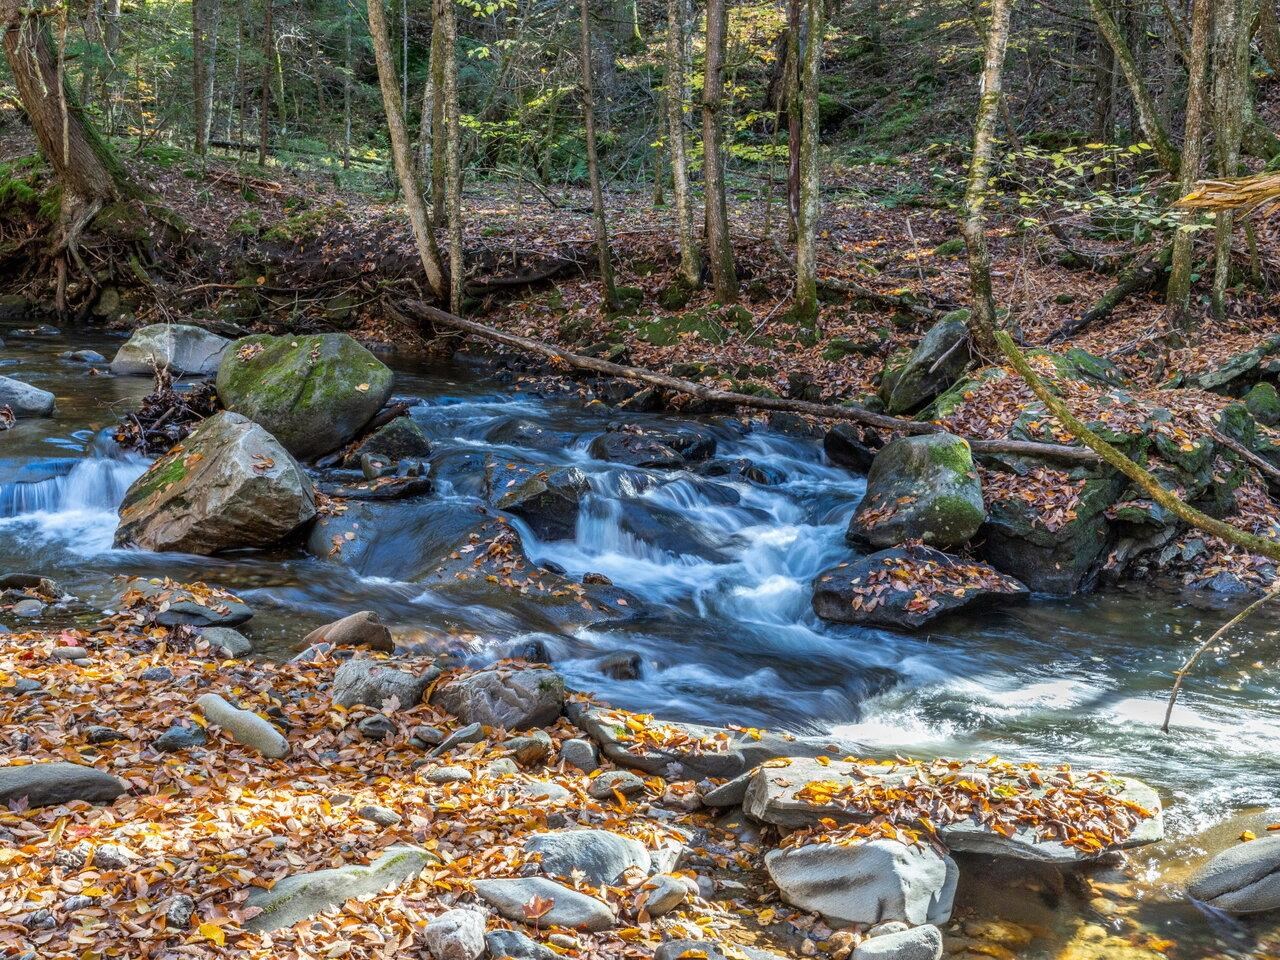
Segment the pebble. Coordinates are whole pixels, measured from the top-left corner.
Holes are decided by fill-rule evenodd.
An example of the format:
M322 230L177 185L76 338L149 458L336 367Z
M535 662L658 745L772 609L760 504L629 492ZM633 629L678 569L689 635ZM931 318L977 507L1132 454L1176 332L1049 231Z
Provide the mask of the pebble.
M207 742L207 736L202 727L193 724L189 725L175 724L153 741L152 746L157 750L163 752L174 752L192 748L204 746Z
M95 898L84 895L76 895L69 898L62 904L62 908L65 912L70 913L91 907L95 904Z
M358 814L361 818L372 822L384 828L394 826L402 821L402 817L394 811L386 807L375 805L367 805L359 809Z
M571 950L576 948L580 945L578 939L570 935L561 933L556 933L547 937L547 942L562 949Z
M420 775L423 780L436 784L444 784L469 781L473 779L471 771L464 767L456 765L448 765L424 770Z
M73 661L85 659L90 655L84 647L68 646L66 647L57 647L52 650L51 654L54 658Z
M590 773L599 768L599 763L596 748L591 742L578 738L567 740L561 745L559 757L562 762L569 766L575 767L585 773Z
M360 721L357 725L357 729L364 738L377 741L382 741L396 732L396 726L392 720L383 714L376 714Z
M439 728L427 725L420 725L413 728L411 732L410 742L413 746L423 749L436 746L441 743L445 735Z
M195 901L190 897L180 893L171 899L166 909L165 915L168 926L174 929L184 929L188 927L195 910Z
M588 795L595 799L609 799L614 798L616 792L627 798L632 798L644 793L646 788L643 780L635 774L624 770L613 770L601 774L593 779L588 789Z
M10 611L14 616L28 618L35 618L41 616L45 609L45 605L40 601L33 598L28 598L19 601L13 605Z
M170 668L163 666L156 666L144 670L139 676L139 680L150 682L164 682L173 679L174 674Z

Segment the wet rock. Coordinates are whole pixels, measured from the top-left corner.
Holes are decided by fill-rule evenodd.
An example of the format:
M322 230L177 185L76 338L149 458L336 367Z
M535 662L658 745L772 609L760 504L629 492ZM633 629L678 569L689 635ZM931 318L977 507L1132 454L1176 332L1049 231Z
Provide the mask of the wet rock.
M730 460L712 460L696 467L697 474L704 477L726 480L730 482L746 481L763 486L775 486L786 481L786 473L774 467L744 458L738 458Z
M55 411L56 399L54 394L16 379L0 375L0 407L8 407L16 417L51 417Z
M652 917L661 917L682 905L690 895L689 888L685 878L666 874L659 874L646 882L642 888L643 896L643 908Z
M404 460L426 459L432 452L431 444L419 425L409 415L402 415L391 420L372 433L351 453L342 460L345 467L358 466L365 456L387 463L394 464Z
M494 960L556 960L560 955L517 931L509 930L496 930L486 934L485 941L489 956Z
M175 930L182 930L187 928L195 911L195 903L192 898L184 894L180 894L171 898L165 909L165 916L168 927Z
M345 445L370 421L390 396L393 377L391 370L348 335L331 333L305 336L254 336L242 339L224 355L217 374L217 391L225 407L268 427L291 455L305 459L316 457Z
M370 658L354 658L340 665L334 675L331 696L334 703L346 709L361 704L383 709L385 704L393 699L404 709L419 704L427 688L440 671L433 667L420 674L416 674L394 668L386 662Z
M267 758L278 759L287 755L289 749L287 740L271 723L252 711L234 707L219 695L210 693L202 696L196 701L196 706L210 723L216 725L235 741Z
M101 354L95 351L87 350L67 351L60 354L59 358L73 363L92 364L100 364L106 362L106 358Z
M495 669L480 671L439 686L432 697L431 703L452 714L464 723L477 723L507 729L520 730L549 725L557 719L565 703L564 680L554 672L546 669L528 668L515 670Z
M382 624L378 615L372 611L360 611L319 627L309 633L299 643L295 649L303 649L317 643L328 643L338 647L365 647L384 652L393 652L395 647L390 630Z
M596 459L620 463L639 468L660 469L679 469L689 464L707 460L715 453L716 443L713 437L690 430L648 430L632 424L624 424L610 427L608 432L595 438L589 446L589 454Z
M641 655L632 651L618 651L600 658L593 662L593 666L596 671L604 676L617 680L636 680L642 676L643 668L643 661Z
M152 742L152 747L161 752L176 752L205 745L207 741L207 736L202 728L194 724L175 724L158 737Z
M953 860L924 845L910 845L889 838L849 845L818 843L772 850L764 858L770 875L786 902L805 911L820 913L830 924L872 924L887 920L900 920L913 924L944 923L950 918L959 872Z
M617 922L610 908L600 901L541 876L524 878L475 880L473 885L476 895L492 906L506 919L523 923L531 922L524 908L535 898L553 903L551 908L537 920L541 926L555 926L598 932L612 928Z
M246 901L247 906L261 908L262 912L253 917L244 924L245 929L254 933L268 932L291 925L339 905L351 898L371 895L402 884L416 876L429 865L438 861L434 854L416 847L399 846L389 848L369 865L351 865L287 877L277 881L270 890L254 889Z
M117 778L95 768L66 762L39 762L25 765L0 767L0 807L24 800L32 808L58 805L78 800L93 803L109 803L127 790L124 783Z
M832 463L864 474L869 471L880 446L878 438L874 438L877 442L873 443L870 435L858 426L848 423L838 423L825 434L823 440L824 452Z
M553 742L549 734L542 730L534 730L530 735L511 738L502 744L516 762L527 767L542 763L549 755L553 747Z
M135 375L150 376L156 368L166 368L176 375L214 375L231 341L196 326L164 323L139 328L118 351L111 364L111 372L121 375Z
M968 324L969 310L963 309L946 314L927 332L916 347L900 362L891 361L886 366L881 382L880 395L887 413L895 415L914 412L942 393L962 375L970 362Z
M559 759L569 767L574 767L586 773L590 773L599 768L599 762L596 748L591 742L578 738L572 738L563 742L560 749Z
M486 915L474 909L453 909L433 919L422 933L421 938L432 960L478 960L486 952Z
M761 768L752 776L743 805L745 813L756 820L788 829L815 826L825 817L838 823L865 822L866 817L842 802L814 803L797 795L810 782L860 783L870 778L889 791L920 775L916 763L864 766L852 761L832 760L824 765L811 758L795 757L785 766ZM1081 850L1052 840L1041 840L1032 829L1024 828L1007 837L971 817L956 822L935 824L939 840L953 852L979 853L1053 864L1075 864L1091 858ZM1163 837L1162 807L1158 794L1146 784L1132 778L1115 777L1089 784L1095 789L1105 789L1118 800L1130 801L1153 815L1139 821L1133 832L1118 842L1113 849L1125 849L1157 841ZM982 782L989 777L979 765L965 764L948 772ZM1052 778L1046 777L1043 785L1030 791L1033 795L1053 788Z
M130 582L124 593L114 601L119 606L126 602L130 591L137 591L145 601L146 610L153 622L165 626L189 625L197 628L218 627L234 627L252 618L253 610L239 599L224 593L211 595L176 584L159 581L136 580Z
M358 816L379 826L386 828L396 825L402 821L402 817L394 811L386 807L377 805L367 805L360 808L357 812Z
M935 925L923 925L910 930L889 934L865 940L852 953L851 960L940 960L943 952L943 944L941 932Z
M242 657L252 653L253 645L251 641L239 632L228 627L215 627L199 628L197 632L202 638L225 656L232 659Z
M911 546L880 551L849 564L841 564L822 573L815 583L812 603L815 614L827 620L911 631L959 609L1025 599L1030 593L1024 585L987 565L964 560L927 547ZM894 575L907 574L906 580Z
M624 770L615 770L602 773L592 779L587 793L593 798L602 800L615 798L619 794L625 798L629 799L642 795L646 789L644 781L634 773Z
M293 458L262 428L236 413L222 412L205 420L179 447L156 462L127 492L119 510L121 521L114 540L117 546L132 545L153 551L172 550L206 555L233 548L260 547L278 543L316 515L312 484Z
M889 443L877 454L867 479L866 493L849 525L848 538L855 543L867 542L881 549L914 539L923 540L927 545L943 549L960 545L974 536L986 517L981 488L967 442L949 433L904 437Z
M43 615L46 605L39 600L32 598L24 598L13 604L9 612L16 617L31 619L37 618Z
M363 719L357 724L357 728L362 737L370 740L381 741L395 734L397 729L393 721L383 714L378 714Z
M534 835L527 840L525 846L526 853L540 855L539 865L542 872L555 877L572 878L577 870L591 886L598 886L616 883L627 870L634 868L648 874L651 862L648 851L639 841L605 830L593 829L569 829Z
M550 474L543 472L534 475L504 495L497 503L497 507L524 520L537 538L544 541L574 539L581 500L590 490L590 483L585 473L574 466Z
M517 418L500 423L490 429L485 436L485 440L492 444L512 446L544 452L554 452L562 450L573 442L573 434L567 432L551 430L532 420Z
M477 722L466 725L454 731L440 741L433 752L433 756L441 756L458 746L466 744L476 743L485 739L483 724Z
M1188 894L1195 899L1231 914L1239 915L1280 910L1280 837L1267 837L1230 848L1218 854L1192 874L1187 887Z
M51 339L61 336L60 328L47 324L41 324L35 327L14 329L10 330L9 335L15 339Z

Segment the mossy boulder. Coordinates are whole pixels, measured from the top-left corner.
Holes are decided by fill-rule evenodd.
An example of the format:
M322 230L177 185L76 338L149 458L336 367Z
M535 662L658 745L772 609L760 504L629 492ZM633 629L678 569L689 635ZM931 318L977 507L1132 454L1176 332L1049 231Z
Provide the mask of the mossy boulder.
M407 414L393 419L372 433L350 454L344 460L344 466L358 466L363 455L368 454L374 458L390 462L428 457L432 449L431 444L419 425Z
M945 315L925 335L913 351L901 361L887 365L882 378L880 393L887 412L894 415L912 412L937 397L958 379L970 363L967 322L969 310L958 310Z
M867 479L866 494L851 520L847 536L852 543L868 543L879 548L894 546L909 540L920 540L932 547L946 548L961 545L976 533L986 516L981 487L968 443L962 438L943 432L897 439L877 452Z
M239 341L225 353L217 375L217 390L224 406L269 428L288 452L299 459L315 458L344 445L356 436L390 397L393 380L392 371L352 338L342 333L301 336L256 335Z
M153 551L176 551L206 555L230 549L267 546L280 542L316 515L312 483L287 451L266 430L239 414L223 412L205 420L184 442L158 461L129 488L120 507L120 523L115 536L116 546L131 545Z
M1258 423L1270 427L1280 424L1280 395L1271 383L1259 383L1254 386L1245 397L1245 404L1248 411Z

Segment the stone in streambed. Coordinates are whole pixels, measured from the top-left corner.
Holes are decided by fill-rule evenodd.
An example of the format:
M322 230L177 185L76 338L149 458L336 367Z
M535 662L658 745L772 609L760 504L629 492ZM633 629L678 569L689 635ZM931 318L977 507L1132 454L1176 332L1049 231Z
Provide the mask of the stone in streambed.
M642 795L646 789L644 781L630 770L611 770L603 773L593 778L588 789L588 795L595 799L612 799L619 795L629 799Z
M643 908L652 917L664 916L684 903L690 895L689 883L686 878L667 874L659 874L646 882L642 888L643 898Z
M246 906L262 908L260 912L245 923L245 929L254 933L263 933L286 927L342 904L350 898L372 895L401 884L416 876L429 865L438 861L434 854L416 847L401 846L389 848L375 861L367 865L352 865L282 878L269 890L255 889L246 900Z
M609 428L606 433L595 438L589 446L589 453L594 458L640 468L657 469L680 469L690 464L707 460L715 453L716 439L697 431L688 429L658 430L642 428L633 424L620 424Z
M231 341L194 325L165 323L152 325L136 330L125 344L120 347L111 363L111 372L121 375L137 375L150 376L156 368L168 369L172 374L205 376L215 374Z
M362 704L381 710L386 702L395 699L402 708L410 708L420 703L429 685L440 673L439 668L433 667L418 675L392 667L387 662L369 658L355 658L342 663L335 672L330 696L336 705L347 708Z
M8 407L16 417L47 417L53 415L56 405L56 398L54 394L16 379L0 375L0 407Z
M540 944L521 933L511 930L496 930L486 934L485 943L490 957L494 960L558 960L559 954Z
M1280 837L1268 837L1238 845L1216 855L1192 875L1188 883L1187 892L1193 898L1228 913L1239 915L1280 910Z
M432 696L432 704L452 714L464 723L475 723L508 729L521 730L550 725L558 718L565 703L564 679L551 670L532 668L511 670L499 668L469 674L439 687Z
M961 545L975 535L986 517L981 487L967 441L946 432L899 438L885 446L876 456L867 479L866 492L849 524L848 539L856 543L866 542L882 549L910 540L921 540L927 545L943 549Z
M222 412L205 420L182 444L156 462L130 487L119 509L120 523L114 539L117 546L131 545L154 551L170 550L206 555L229 549L266 546L278 543L316 515L312 483L294 460L267 431L236 413Z
M163 626L192 626L198 629L236 626L252 618L253 612L249 606L234 596L222 591L214 592L200 584L186 586L168 581L152 580L130 580L126 589L114 600L117 606L143 613L151 620Z
M590 773L599 768L598 754L595 746L589 741L578 738L573 738L563 742L560 748L559 759L568 766L575 767L585 773Z
M364 646L381 652L393 652L395 646L390 630L382 624L378 615L372 611L360 611L314 629L303 638L295 648L301 650L318 643L326 643L342 647L355 647Z
M880 445L871 443L864 429L849 423L839 423L832 427L823 438L823 448L829 460L836 465L848 468L860 473L867 473L870 469Z
M309 460L345 445L373 418L390 396L393 378L391 370L346 334L331 333L305 336L253 336L242 339L224 355L217 374L217 391L225 407L269 427L284 447L294 456Z
M526 853L540 855L539 866L542 872L555 877L570 878L579 872L592 887L616 883L628 869L636 868L645 873L650 869L651 861L648 851L639 841L606 830L594 829L569 829L534 835L527 840L525 846Z
M509 920L524 923L532 922L525 909L529 903L537 899L551 902L551 908L536 920L542 926L558 926L595 932L611 929L617 920L608 906L600 901L541 876L524 878L475 880L473 886L476 894Z
M854 844L817 843L773 850L766 857L766 867L786 902L805 911L820 913L831 924L874 924L886 920L901 920L914 924L947 922L951 913L958 874L954 861L926 846L905 844L896 840L882 839Z
M152 743L152 747L161 752L175 752L206 745L207 737L202 728L194 724L187 725L175 724L158 737Z
M943 943L941 931L934 925L924 925L912 929L870 938L862 942L851 955L851 960L940 960L943 953Z
M486 951L485 929L486 925L486 915L474 909L453 909L431 920L421 937L431 960L478 960Z
M32 808L58 805L75 801L94 803L109 803L126 791L126 785L115 777L92 767L60 761L0 767L0 807L24 801Z
M210 693L202 696L196 701L196 706L210 723L217 725L236 742L271 759L279 759L287 755L289 749L287 740L271 723L251 711L235 707L219 695Z
M253 651L253 645L251 641L239 632L228 627L211 626L197 629L198 634L213 647L218 650L225 656L232 659L245 656Z
M585 473L574 466L549 474L545 472L536 474L503 496L497 503L497 507L524 520L537 538L543 541L574 539L581 500L590 490L590 483Z
M368 436L355 450L343 458L343 465L349 468L359 467L363 458L367 456L373 460L389 464L408 459L424 459L430 455L432 450L430 442L416 422L406 414L391 420Z

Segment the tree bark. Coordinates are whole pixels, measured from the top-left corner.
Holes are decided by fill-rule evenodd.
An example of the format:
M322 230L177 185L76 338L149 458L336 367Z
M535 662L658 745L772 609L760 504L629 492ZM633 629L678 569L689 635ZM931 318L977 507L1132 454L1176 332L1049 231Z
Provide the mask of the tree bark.
M974 144L964 202L965 217L962 229L967 248L970 274L971 312L969 326L972 342L979 352L989 357L994 355L997 348L991 334L996 328L996 310L990 268L990 257L986 239L986 218L984 210L987 198L1002 88L1003 70L1009 36L1013 0L992 0L990 25L987 30L985 58L974 137Z
M258 165L265 166L268 153L271 100L272 65L274 61L274 51L273 0L264 0L264 15L263 26L261 84L259 114L259 132Z
M679 277L689 290L697 290L701 285L700 252L693 233L692 210L685 127L686 105L688 99L687 80L689 71L688 36L688 0L667 0L666 79L666 102L669 148L678 245L680 254Z
M344 170L350 168L352 137L352 90L354 65L353 60L351 12L349 6L344 6L344 61L343 84L343 137L342 166Z
M219 0L192 0L192 40L193 60L192 64L195 147L196 154L203 157L207 151L212 119L212 108L217 24L219 12Z
M593 96L590 15L589 0L581 0L580 13L580 41L581 93L586 143L588 171L591 192L598 261L606 308L611 311L618 309L618 298L613 276L606 215L603 198L598 157Z
M454 50L445 46L445 31L442 25L451 13L445 6L453 0L433 0L432 9L433 32L430 55L428 87L431 113L430 174L431 223L438 228L445 222L446 210L446 190L447 168L445 125L444 115L446 58L452 60L455 56Z
M1092 13L1100 34L1110 47L1125 77L1134 103L1138 121L1144 135L1153 145L1158 160L1165 169L1174 174L1179 170L1179 154L1161 120L1142 73L1119 26L1111 15L1103 0L1089 0Z
M790 239L795 240L798 234L801 202L801 162L800 158L802 130L801 57L801 41L802 25L801 8L804 0L787 0L788 26L786 35L783 91L788 137L788 231Z
M816 230L820 209L819 73L825 29L825 0L805 0L805 17L799 77L802 128L799 149L799 174L800 200L797 220L795 314L800 323L816 326L818 310L816 247Z
M1265 60L1275 75L1280 75L1280 20L1278 20L1275 0L1262 0L1259 16L1258 27L1258 32Z
M1204 121L1207 110L1207 81L1208 51L1212 29L1214 0L1194 0L1192 8L1188 90L1184 145L1179 176L1179 196L1189 194L1200 175L1203 147ZM1190 294L1195 236L1194 230L1180 226L1175 232L1171 267L1166 296L1167 308L1176 326L1185 329L1190 319Z
M457 63L456 58L456 12L453 0L441 0L441 17L442 48L444 52L442 113L444 132L446 180L445 189L448 219L449 271L449 300L454 313L460 313L465 275L462 208L461 137ZM419 181L415 179L414 186L415 197L421 197Z
M1224 180L1238 175L1244 115L1243 105L1247 92L1247 74L1250 32L1253 24L1253 4L1246 0L1219 0L1213 31L1213 55L1214 65L1212 87L1214 126L1216 138L1216 173ZM1222 211L1216 215L1215 268L1211 300L1214 316L1224 320L1226 312L1226 292L1230 281L1232 236L1234 221L1232 211Z
M367 0L368 20L381 92L390 135L394 166L404 198L417 248L432 294L443 301L449 298L449 286L418 181L400 101L400 92L390 46L383 0Z
M723 62L726 50L726 0L708 0L706 16L706 44L702 110L703 129L705 214L708 255L715 294L719 302L727 304L737 301L738 285L729 230L723 159L721 148L721 125L720 112L723 107Z

